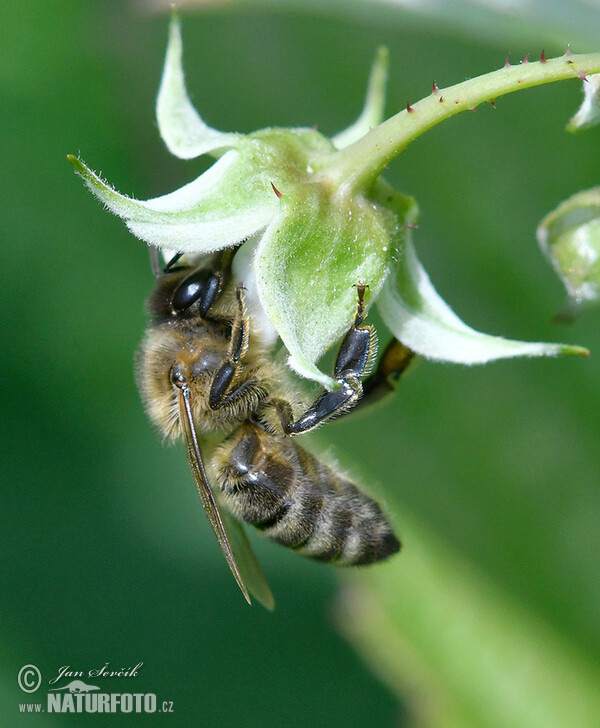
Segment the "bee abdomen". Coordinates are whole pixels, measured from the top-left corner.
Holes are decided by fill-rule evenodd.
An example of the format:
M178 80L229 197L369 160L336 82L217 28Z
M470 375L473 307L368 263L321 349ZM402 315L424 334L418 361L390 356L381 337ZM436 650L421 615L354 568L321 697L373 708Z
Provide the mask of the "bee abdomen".
M217 453L215 465L226 503L235 516L259 529L269 538L313 559L344 565L359 565L375 563L399 551L400 545L379 505L363 493L352 483L299 447L290 439L278 439L253 425L246 425L232 435Z
M364 565L380 561L395 553L400 549L400 545L378 504L360 491L354 484L327 468L331 480L336 479L339 489L327 488L323 511L320 515L317 527L305 545L298 552L322 562L333 562L339 565Z

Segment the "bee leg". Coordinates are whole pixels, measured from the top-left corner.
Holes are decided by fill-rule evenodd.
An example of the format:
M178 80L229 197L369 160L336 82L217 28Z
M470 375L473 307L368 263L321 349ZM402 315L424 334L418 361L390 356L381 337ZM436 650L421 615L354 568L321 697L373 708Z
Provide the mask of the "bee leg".
M159 249L151 244L148 244L148 249L152 273L156 279L160 278L164 274L172 272L176 270L180 270L180 268L175 268L176 264L183 255L185 254L181 252L176 253L168 260L164 266L160 263Z
M200 297L199 314L204 318L210 317L210 310L220 295L224 287L225 280L231 265L233 254L231 250L227 248L223 253L220 259L219 268L212 273L207 279L205 283Z
M369 374L377 353L377 337L373 326L363 326L364 317L364 294L366 287L363 283L357 286L357 309L353 325L342 342L334 364L334 377L340 388L322 393L303 415L294 422L282 422L285 432L290 435L296 435L310 430L332 417L346 412L359 400L363 393L361 378Z
M286 459L283 453L275 453L269 445L269 439L263 437L263 433L253 425L245 425L233 433L220 447L215 454L213 461L220 489L225 497L225 502L236 517L262 530L274 526L288 511L292 503L289 492L295 486L296 476L293 467Z
M387 346L381 358L376 371L363 382L363 394L354 411L359 411L376 403L389 394L395 392L397 380L407 369L415 357L415 353L395 338Z
M240 363L248 349L249 329L249 323L246 312L243 295L243 286L239 285L236 290L238 308L236 316L232 324L230 341L226 360L214 375L209 394L209 405L213 410L224 406L254 386L254 382L247 380L236 386L236 381Z

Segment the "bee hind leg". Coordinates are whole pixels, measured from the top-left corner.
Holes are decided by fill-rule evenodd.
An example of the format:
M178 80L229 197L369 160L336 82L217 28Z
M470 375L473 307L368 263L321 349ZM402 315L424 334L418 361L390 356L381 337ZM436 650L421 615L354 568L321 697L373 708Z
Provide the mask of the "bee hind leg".
M380 359L377 369L363 383L363 395L352 412L362 411L366 408L378 402L388 395L394 393L396 389L396 382L409 366L415 357L415 353L395 338L388 344Z
M337 355L334 366L334 378L340 387L332 391L323 392L304 414L295 421L285 421L285 416L281 410L282 425L286 434L293 435L304 433L333 417L348 412L359 400L363 393L362 378L370 374L377 354L377 337L374 327L363 324L365 316L364 311L364 294L366 287L363 283L357 286L357 310L353 324L343 340Z

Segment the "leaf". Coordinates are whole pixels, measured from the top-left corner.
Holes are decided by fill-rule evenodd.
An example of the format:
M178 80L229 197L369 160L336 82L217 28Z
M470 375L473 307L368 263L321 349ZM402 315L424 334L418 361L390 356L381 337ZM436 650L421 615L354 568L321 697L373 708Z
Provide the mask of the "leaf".
M600 711L600 670L543 619L489 579L445 542L413 519L399 502L396 486L388 488L387 501L400 522L407 551L381 565L345 574L346 586L336 607L337 620L344 634L408 707L420 728L596 728Z
M396 338L418 354L430 359L471 365L484 363L499 359L520 356L557 356L561 354L572 354L585 355L590 352L581 347L560 344L514 341L477 332L462 322L437 293L417 257L411 241L409 239L399 257L396 274L390 276L378 300L378 307L384 321Z
M277 0L267 5L275 5L280 9L334 13L339 17L349 17L360 22L380 22L392 29L400 28L423 29L430 33L438 32L475 39L479 43L487 41L494 46L504 43L530 42L533 32L538 40L554 44L567 37L573 45L594 46L597 42L598 15L595 0L570 0L567 4L561 0L530 0L526 2L455 0L451 3L438 0L357 0ZM186 5L204 11L214 8L222 10L225 5L250 8L265 8L265 0L187 0ZM171 0L144 0L150 5L168 10L172 5Z

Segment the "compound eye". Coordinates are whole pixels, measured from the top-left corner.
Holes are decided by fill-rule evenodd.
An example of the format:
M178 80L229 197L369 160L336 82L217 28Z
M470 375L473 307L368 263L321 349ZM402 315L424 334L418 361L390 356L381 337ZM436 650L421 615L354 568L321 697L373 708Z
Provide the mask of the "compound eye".
M204 289L206 280L206 272L201 270L197 270L188 275L177 287L174 292L172 297L171 304L173 311L178 312L183 311L187 309L200 298Z

